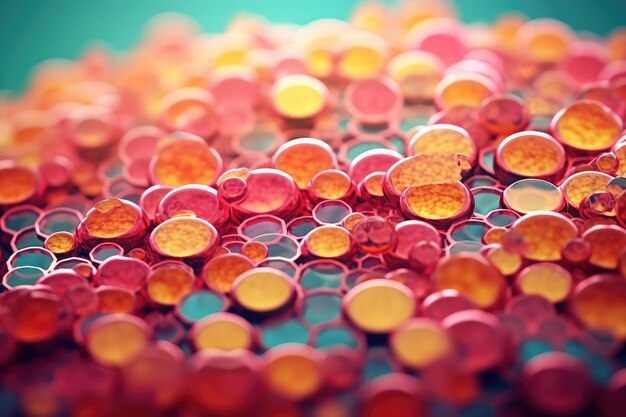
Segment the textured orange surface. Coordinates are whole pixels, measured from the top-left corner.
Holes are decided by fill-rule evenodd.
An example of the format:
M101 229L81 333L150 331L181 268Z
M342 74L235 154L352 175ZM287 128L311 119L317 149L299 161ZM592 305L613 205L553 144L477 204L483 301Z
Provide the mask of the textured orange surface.
M225 255L216 256L205 265L202 276L206 284L211 288L219 292L224 293L230 291L232 284L239 275L253 268L253 263L241 254L223 254Z
M420 155L407 158L396 164L388 173L393 189L399 194L407 188L423 185L455 182L461 180L461 169L457 155L453 153L437 153L428 155Z
M566 144L574 148L584 150L601 150L611 147L615 142L621 132L621 126L607 108L594 101L580 101L572 104L564 110L556 124L556 130L561 140Z
M139 216L135 208L117 199L109 199L99 202L94 206L94 210L90 212L84 222L85 227L90 235L97 238L115 238L123 235L130 231L136 223Z
M305 189L312 178L318 173L324 170L334 168L334 162L331 151L325 147L320 146L314 143L301 143L284 149L275 157L274 164L275 168L287 173L292 177L300 189Z
M344 255L350 251L352 243L351 237L348 231L342 228L333 226L321 226L310 232L306 239L306 246L313 255L326 258L334 258Z
M573 239L577 236L578 231L575 225L568 219L562 215L555 213L538 211L525 216L516 221L511 229L523 237L523 243L524 247L523 254L527 259L538 261L556 261L561 259L561 252L566 243Z
M416 187L412 187L407 190L405 197L410 209L419 217L426 219L437 220L453 218L461 212L467 206L469 197L467 189L460 183L455 183L423 185Z
M582 237L585 241L589 243L591 252L589 262L593 265L603 268L610 269L614 269L618 267L620 254L626 249L626 231L622 228L618 226L595 226L585 232Z
M157 249L167 256L178 257L187 257L197 255L207 248L211 240L213 232L206 223L194 218L182 217L177 217L169 220L158 226L152 233L152 239Z
M571 176L560 186L564 194L567 201L575 207L578 207L584 198L596 192L605 191L608 183L613 177L609 175L600 172L584 171Z
M51 235L47 238L45 243L45 247L54 253L62 254L67 252L74 247L75 241L74 235L70 233L66 232L56 232Z
M163 266L156 269L149 275L146 287L147 294L152 300L162 305L177 305L181 299L192 291L195 278L191 272L183 268Z
M505 166L510 171L519 175L532 177L546 175L553 172L561 166L564 159L564 154L561 148L556 144L542 137L529 134L530 135L517 136L515 140L507 141L500 145L499 151Z
M326 199L338 199L344 196L349 191L350 185L350 178L345 175L342 171L334 170L327 170L320 173L313 178L311 184L311 188L317 196Z
M159 143L154 161L154 174L155 180L158 184L169 185L176 187L189 184L198 184L209 185L215 181L221 163L208 145L203 141L176 137L164 139Z
M436 290L453 289L458 291L469 298L482 308L488 308L493 306L499 301L503 294L503 290L506 283L502 275L494 265L490 264L484 257L474 254L462 253L443 258L439 263L434 271L433 280Z
M454 125L434 125L417 131L411 140L409 146L414 155L423 154L428 154L442 152L450 152L464 155L470 159L475 156L475 146L472 139L466 131Z

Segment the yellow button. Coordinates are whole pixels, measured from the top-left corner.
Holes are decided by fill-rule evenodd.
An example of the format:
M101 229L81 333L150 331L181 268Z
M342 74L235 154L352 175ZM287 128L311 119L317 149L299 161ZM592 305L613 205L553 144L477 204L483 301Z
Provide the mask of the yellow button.
M233 284L231 293L237 302L247 309L251 311L263 313L276 310L288 303L292 296L294 291L292 283L289 277L284 273L278 270L271 268L264 267L250 270L240 275Z
M373 333L386 333L393 330L415 314L416 302L413 292L407 287L399 282L382 279L372 279L358 285L346 294L343 301L345 311L350 320L361 330Z

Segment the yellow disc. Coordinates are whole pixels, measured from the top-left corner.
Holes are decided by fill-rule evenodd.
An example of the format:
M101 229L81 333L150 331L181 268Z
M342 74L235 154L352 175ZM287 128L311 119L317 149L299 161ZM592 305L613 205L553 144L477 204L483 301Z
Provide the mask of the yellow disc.
M466 187L459 181L454 183L424 185L407 189L403 199L414 214L419 217L424 219L435 220L449 219L458 215L469 207L471 197Z
M153 183L178 187L190 184L211 185L221 172L223 163L218 152L197 135L176 133L168 136L159 141L156 153L153 157L151 167L151 178Z
M435 99L439 108L448 109L460 105L473 107L477 108L486 98L494 94L497 89L493 82L488 78L479 74L471 73L458 73L449 75L444 78L437 84L435 94Z
M86 347L95 361L100 364L107 366L122 366L127 363L143 350L149 344L149 333L147 329L147 325L142 320L135 316L124 314L112 314L100 318L94 321L90 326L86 334Z
M528 259L536 261L557 261L561 259L561 252L566 243L575 238L578 234L578 230L574 223L563 215L556 213L544 211L538 211L526 215L515 222L512 227L512 230L520 234L523 238L524 247L522 255Z
M370 196L377 197L384 197L383 185L385 178L385 172L378 172L374 172L366 176L362 181L362 185L365 190Z
M398 362L405 366L419 369L429 365L444 357L448 356L452 351L452 343L446 332L442 329L436 321L425 318L414 318L408 320L391 335L389 342L392 351Z
M552 19L536 19L524 23L517 31L515 36L517 52L525 54L532 60L541 63L552 63L559 62L564 59L569 51L570 45L575 37L570 28L560 21Z
M240 254L233 254L229 253L213 257L205 266L202 273L202 278L209 288L221 293L226 293L230 291L233 283L239 275L254 268L254 265L247 257Z
M519 270L523 262L523 258L518 254L509 252L500 246L497 247L489 251L486 257L503 275L508 276L513 274Z
M315 394L322 385L323 377L321 363L323 359L321 352L307 345L291 343L281 345L266 352L264 356L266 365L263 374L269 388L276 393L290 400L297 401L308 398Z
M387 65L390 77L397 82L406 98L416 100L429 98L433 97L436 86L441 79L443 71L443 64L437 56L425 51L416 51L413 50L400 53L391 59Z
M556 115L553 119L557 122L553 125L553 130L557 138L561 140L564 144L578 150L591 151L600 151L610 148L618 139L622 130L622 125L618 118L609 108L594 100L580 100L571 104Z
M335 58L338 41L339 36L351 28L346 22L335 19L320 19L310 23L299 30L299 35L304 35L303 56L308 72L316 77L325 78L332 75L335 68Z
M307 62L307 67L311 74L320 77L326 77L330 75L334 69L333 54L331 51L325 48L318 47L308 50L306 56Z
M261 261L267 257L269 253L269 249L264 243L255 241L249 241L244 244L241 249L240 253L246 257L252 262L257 263Z
M151 272L147 279L146 286L146 291L151 300L161 305L171 306L175 305L188 294L192 292L194 284L194 276L192 271L184 266L178 265L164 265L158 267Z
M214 56L214 62L215 68L221 68L233 66L245 65L248 54L250 51L250 49L246 47L241 47L231 46L227 48L226 47Z
M177 257L181 258L195 256L200 254L207 249L216 237L216 231L209 223L201 219L189 217L174 217L162 223L153 230L150 239L153 246L158 252L166 256Z
M373 77L381 72L386 62L388 53L388 48L385 41L375 34L366 32L350 32L342 36L339 41L342 45L342 50L340 54L338 66L338 72L340 76L351 80L368 78Z
M356 286L347 293L343 300L344 310L349 319L361 330L372 333L387 333L392 331L415 314L416 302L413 292L407 287L399 282L383 279L371 279Z
M333 258L340 257L349 253L352 248L353 241L350 233L344 228L332 225L327 225L314 228L305 238L306 247L312 255L323 258Z
M264 267L262 268L256 268L245 272L238 277L233 284L231 293L240 305L251 311L262 313L272 311L280 308L287 304L292 297L294 289L290 279L286 274L278 270L271 268Z
M332 169L319 172L312 180L310 188L313 193L320 198L334 200L345 196L349 191L351 182L349 177L343 171Z
M136 208L118 199L108 199L98 202L88 213L84 221L84 225L89 234L94 237L107 239L122 236L131 230L139 218L139 214Z
M453 289L466 296L476 303L481 308L491 308L501 300L506 283L500 271L483 257L477 254L469 253L459 253L441 259L433 274L433 282L437 290Z
M418 130L413 136L409 145L409 149L413 155L443 152L450 152L460 154L472 159L475 153L475 144L467 131L459 127L447 124L435 124Z
M310 181L320 172L336 167L336 160L332 148L322 141L317 139L307 138L300 138L288 142L281 146L274 155L272 162L273 167L290 175L301 190L306 189Z
M62 254L66 253L75 247L76 240L73 234L68 232L60 231L52 234L47 238L44 244L45 248L56 254Z
M389 179L394 192L399 194L407 188L430 184L451 183L456 182L461 180L462 169L459 165L459 157L454 153L434 153L436 154L418 155L403 159L392 166L386 173Z
M499 162L505 170L519 176L534 177L538 177L553 174L558 171L563 167L565 159L565 152L561 145L552 138L546 134L539 132L526 131L511 135L501 142L497 149L496 154L497 162Z
M385 29L387 11L382 4L371 3L369 4L360 4L355 10L350 20L353 26L361 30L364 30L370 32L379 32Z
M251 347L253 343L252 329L250 324L244 319L237 315L229 313L215 313L195 323L191 330L191 337L196 350L211 349L229 350L242 349L247 349Z
M562 190L567 202L574 207L578 208L584 198L596 192L602 192L606 191L607 184L613 179L613 177L605 173L593 171L582 171L574 174L567 178L560 186Z
M554 304L566 300L572 288L572 278L570 273L565 269L557 264L549 263L538 263L530 266L521 271L517 279L517 286L523 294L534 295L538 295L543 297Z
M509 208L519 213L524 214L540 210L555 211L561 208L564 202L564 198L561 190L556 186L549 182L537 179L523 179L512 184L506 188L503 194L503 200Z
M328 90L324 84L316 78L306 75L290 75L282 78L277 81L272 88L271 95L274 106L279 114L285 117L295 119L305 119L313 117L322 111L326 104L328 96Z
M352 231L355 226L360 222L364 220L366 217L365 215L359 212L354 212L345 217L343 221L343 225L347 230Z

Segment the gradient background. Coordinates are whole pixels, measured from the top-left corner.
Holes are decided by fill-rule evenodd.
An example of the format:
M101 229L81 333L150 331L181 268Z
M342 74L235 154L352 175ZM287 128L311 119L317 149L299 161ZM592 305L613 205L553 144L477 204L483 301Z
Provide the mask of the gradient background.
M26 84L31 70L38 63L49 58L75 58L92 42L98 40L119 51L131 48L139 39L147 21L156 14L174 11L191 15L206 32L218 32L223 30L231 18L238 13L245 12L263 15L272 22L302 24L317 19L327 17L346 19L359 1L353 0L177 0L0 0L0 91L19 92ZM564 21L577 31L586 31L604 35L620 26L626 26L626 0L455 0L459 15L464 22L491 22L504 13L517 10L530 18L551 17ZM394 4L394 0L387 0L383 3Z

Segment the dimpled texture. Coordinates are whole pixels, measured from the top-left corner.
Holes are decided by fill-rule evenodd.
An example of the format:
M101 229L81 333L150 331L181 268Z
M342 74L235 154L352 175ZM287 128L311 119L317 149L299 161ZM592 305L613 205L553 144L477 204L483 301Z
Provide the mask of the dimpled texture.
M531 177L544 175L552 173L559 167L564 156L562 151L558 145L542 137L528 135L519 137L500 146L499 151L506 168L512 172L519 175Z
M155 247L167 256L180 257L186 257L196 255L200 253L207 248L212 236L212 231L206 224L192 218L174 218L162 224L152 232L152 237Z
M446 183L455 182L461 180L461 167L459 166L457 154L451 153L436 153L428 155L419 155L405 159L394 165L387 173L390 179L392 188L396 193L400 193L410 187L416 187L422 185Z
M573 175L564 181L561 187L566 198L573 206L578 207L584 198L596 192L605 191L607 185L612 178L611 176L600 172L585 171Z
M84 225L91 236L99 238L114 238L123 235L131 230L137 221L139 216L135 208L117 199L111 199L99 202L94 206L94 210L89 213L84 221Z
M322 226L312 231L306 239L307 248L311 251L312 254L320 257L333 258L344 255L350 251L352 243L350 235L346 230L335 227L324 227Z
M154 179L157 184L168 185L176 187L189 184L199 184L208 185L215 181L220 162L209 146L202 139L194 140L183 138L171 138L159 143L156 154L153 160Z
M469 158L473 158L475 150L473 142L469 134L455 127L451 128L443 126L437 128L431 127L425 132L418 131L414 136L411 141L410 147L415 155L422 154L427 154L441 152L451 152L464 155Z
M514 223L513 230L522 236L524 246L523 255L529 259L537 261L557 261L561 259L562 250L566 243L575 238L578 232L576 227L572 222L562 215L554 213L544 212L536 212L521 218Z
M606 149L613 145L617 139L620 132L620 125L615 119L607 110L597 103L591 101L589 102L578 102L574 103L567 108L558 120L556 126L556 131L564 143L574 148L584 150L599 150Z
M412 187L407 190L405 196L406 201L412 212L420 218L434 220L446 219L455 217L468 203L468 192L462 184L458 183L451 183L449 184L440 184L424 185L417 187Z

